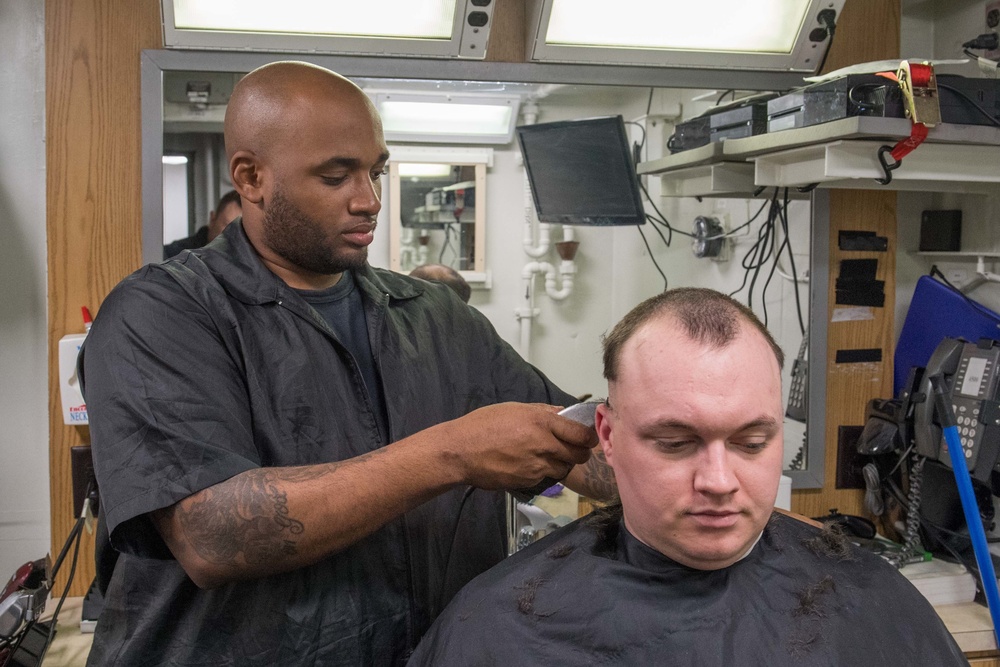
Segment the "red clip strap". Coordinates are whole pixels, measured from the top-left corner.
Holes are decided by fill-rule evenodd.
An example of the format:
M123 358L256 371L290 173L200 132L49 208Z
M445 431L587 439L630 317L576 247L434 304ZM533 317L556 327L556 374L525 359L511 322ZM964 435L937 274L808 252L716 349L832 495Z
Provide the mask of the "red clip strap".
M912 123L911 133L909 137L898 142L892 149L890 154L895 161L898 162L915 149L925 140L928 134L928 127L922 123Z
M930 82L932 70L931 66L927 65L910 63L910 74L912 83L912 87L927 87Z

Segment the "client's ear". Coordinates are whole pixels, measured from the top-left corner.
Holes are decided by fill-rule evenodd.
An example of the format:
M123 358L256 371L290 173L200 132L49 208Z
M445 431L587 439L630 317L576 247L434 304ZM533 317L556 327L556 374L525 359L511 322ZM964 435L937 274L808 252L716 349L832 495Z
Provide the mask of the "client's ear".
M600 446L609 465L613 466L613 449L612 434L614 417L608 404L606 402L598 405L595 414L595 428L597 432Z

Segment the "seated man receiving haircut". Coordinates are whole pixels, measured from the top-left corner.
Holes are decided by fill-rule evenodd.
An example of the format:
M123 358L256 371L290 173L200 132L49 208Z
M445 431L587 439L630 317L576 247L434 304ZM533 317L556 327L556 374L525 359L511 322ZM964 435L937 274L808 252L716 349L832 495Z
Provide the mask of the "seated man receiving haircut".
M639 304L604 340L604 365L610 398L598 408L596 425L605 457L615 472L621 501L580 520L523 550L469 583L432 627L412 657L410 665L590 665L959 665L968 663L931 606L904 577L877 556L857 549L842 537L773 511L782 467L782 351L751 310L713 290L686 288L668 291Z

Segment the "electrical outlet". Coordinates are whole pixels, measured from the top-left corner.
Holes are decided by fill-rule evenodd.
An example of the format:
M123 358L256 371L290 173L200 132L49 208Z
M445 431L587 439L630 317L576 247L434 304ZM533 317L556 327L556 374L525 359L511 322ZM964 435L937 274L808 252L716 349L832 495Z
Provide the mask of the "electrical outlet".
M1000 33L1000 0L989 0L985 5L985 33L994 32ZM991 50L983 52L983 57L994 60L1000 58L1000 50Z
M865 485L862 468L871 459L858 453L857 446L864 426L839 426L838 431L836 480L835 489L864 489Z
M714 216L698 216L695 220L692 230L694 237L692 241L692 252L697 257L710 259L716 262L726 262L731 258L732 240L726 236L729 221L723 216Z

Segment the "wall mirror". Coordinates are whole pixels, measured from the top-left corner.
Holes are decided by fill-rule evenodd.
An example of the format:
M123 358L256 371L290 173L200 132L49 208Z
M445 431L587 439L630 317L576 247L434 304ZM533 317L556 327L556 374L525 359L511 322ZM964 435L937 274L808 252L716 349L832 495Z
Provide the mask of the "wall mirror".
M524 262L519 221L524 219L524 186L513 174L522 171L515 142L505 145L390 145L392 155L380 224L390 230L371 247L390 268L403 272L423 261L448 264L462 272L476 286L492 284L491 290L474 295L474 304L498 326L509 320L513 293L524 292L520 266L499 266L499 262ZM523 115L533 94L544 94L554 107L609 110L622 106L627 121L643 116L653 95L705 92L705 109L725 90L786 90L802 83L798 75L710 70L302 55L297 56L355 79L377 81L379 88L407 92L498 93L520 96ZM143 261L160 261L164 237L164 156L182 151L190 156L194 211L208 211L229 183L221 139L222 112L232 86L242 74L268 62L289 57L277 54L154 50L142 55ZM607 293L638 282L655 291L648 255L638 243L637 227L613 233L578 227L586 270L602 279L568 308L567 321L580 331L579 340L595 341L617 313L611 306L597 310L593 300L615 301ZM812 204L798 199L793 222L811 267L809 286L803 285L810 331L804 354L810 359L825 360L825 317L827 310L827 213L824 192L815 191ZM819 488L824 479L825 371L822 361L811 364L806 381L810 397L805 424L786 423L785 466L795 488ZM779 310L787 310L787 283L769 295L773 330L786 352L785 387L802 338L798 323L786 311L777 324ZM673 272L719 274L719 269L692 258L686 239L675 238L670 258ZM656 178L644 179L653 201L684 230L690 223L691 197L679 204L661 199ZM764 201L733 202L729 216L730 230L747 220ZM648 134L646 147L664 142L647 119L644 129L629 123L637 141ZM658 242L649 223L643 226L648 240ZM733 279L739 260L738 256L728 270Z
M486 228L487 170L492 164L493 151L489 148L410 146L390 146L390 160L388 164L390 213L390 268L407 274L421 264L443 264L459 271L469 283L488 285L486 262Z

